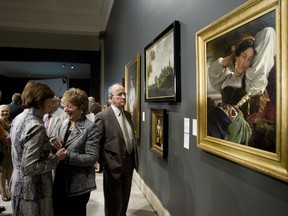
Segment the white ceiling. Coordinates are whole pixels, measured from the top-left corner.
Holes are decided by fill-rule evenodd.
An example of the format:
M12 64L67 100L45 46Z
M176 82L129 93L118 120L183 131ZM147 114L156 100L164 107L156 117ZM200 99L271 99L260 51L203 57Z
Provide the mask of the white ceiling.
M98 51L100 47L99 34L105 32L107 24L114 1L115 0L24 0L0 0L0 47L6 47L29 48L54 49L92 51ZM67 69L72 65L64 62L60 63L34 62L18 62L0 61L0 74L11 77L27 77L40 76L36 78L51 76L56 76L62 73L71 77L90 77L90 70L89 65L73 63L74 69ZM61 67L64 64L69 65L65 68Z

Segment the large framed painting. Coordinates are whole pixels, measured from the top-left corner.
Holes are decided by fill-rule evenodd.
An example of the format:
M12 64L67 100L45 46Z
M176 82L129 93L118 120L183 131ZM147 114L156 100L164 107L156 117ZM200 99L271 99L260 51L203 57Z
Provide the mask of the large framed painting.
M197 113L198 123L197 146L204 150L227 159L276 178L283 181L288 182L288 145L287 132L288 112L287 83L288 79L287 54L287 1L273 0L266 1L250 0L203 29L196 33L197 73Z
M164 159L166 159L168 154L168 116L167 111L166 109L162 109L152 108L151 111L151 117L150 126L151 130L150 143L150 149L158 155Z
M179 21L175 21L170 25L150 43L145 47L145 102L151 102L155 101L162 102L170 101L174 102L178 102L181 100L180 75L180 25Z
M140 54L136 54L136 56L126 65L125 66L125 90L127 93L127 99L125 109L131 113L132 121L134 125L135 133L135 137L136 139L140 139L140 103L141 99L140 92L140 68L141 62L140 64L141 57L140 59Z

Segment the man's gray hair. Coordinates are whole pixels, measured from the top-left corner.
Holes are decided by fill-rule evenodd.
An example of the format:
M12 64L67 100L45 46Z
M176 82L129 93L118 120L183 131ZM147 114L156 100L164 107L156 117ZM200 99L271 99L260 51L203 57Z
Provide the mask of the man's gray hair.
M108 97L112 96L113 94L112 95L112 90L115 85L119 85L123 87L125 87L119 83L115 83L113 84L112 85L108 87Z
M14 93L12 96L12 102L14 102L16 104L21 105L21 101L22 103L21 98L21 94L19 93Z

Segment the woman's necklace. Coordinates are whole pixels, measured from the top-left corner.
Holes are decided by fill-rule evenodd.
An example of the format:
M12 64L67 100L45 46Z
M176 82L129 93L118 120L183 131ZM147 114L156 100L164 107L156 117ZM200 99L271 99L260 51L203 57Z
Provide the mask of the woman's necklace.
M72 131L75 127L75 123L73 124L72 122L69 128L69 130L71 130Z

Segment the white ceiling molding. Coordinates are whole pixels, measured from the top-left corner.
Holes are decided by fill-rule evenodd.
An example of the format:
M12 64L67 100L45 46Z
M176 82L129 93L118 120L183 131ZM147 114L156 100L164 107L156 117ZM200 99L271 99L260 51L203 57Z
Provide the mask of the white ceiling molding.
M0 0L0 47L29 48L54 49L88 51L99 51L100 47L99 35L106 30L106 28L114 0L23 0ZM12 77L17 77L37 76L37 73L41 72L40 67L43 67L43 64L36 63L14 62L2 61L0 64L0 74ZM71 71L71 77L76 72L75 76L90 77L89 69L87 72L87 65L83 64L79 64L77 70ZM57 64L50 65L44 64L49 71L42 71L42 76L47 76L51 73L56 76L58 74L53 74L57 67ZM28 69L23 71L24 66Z
M60 0L14 0L0 0L0 29L5 30L14 30L38 32L80 34L98 36L100 31L105 31L114 0Z

